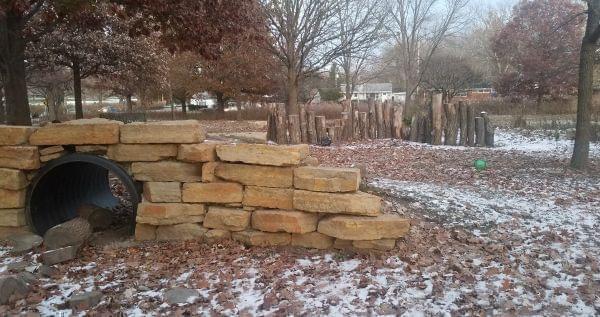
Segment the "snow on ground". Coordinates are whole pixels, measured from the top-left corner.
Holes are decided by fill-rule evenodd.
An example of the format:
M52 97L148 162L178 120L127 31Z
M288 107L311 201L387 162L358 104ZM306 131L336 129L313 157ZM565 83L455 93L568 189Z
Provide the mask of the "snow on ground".
M385 212L397 212L414 220L410 235L398 242L396 249L388 253L368 254L343 251L323 251L283 248L246 248L230 241L211 246L196 242L150 243L118 248L85 248L79 260L58 267L60 272L55 278L41 278L28 298L0 308L0 315L12 315L28 311L51 315L80 314L70 310L65 303L73 293L98 289L104 293L103 302L92 310L97 314L123 312L127 315L142 316L169 314L214 315L391 315L409 316L430 315L531 315L592 316L600 314L600 177L596 161L589 172L573 172L564 167L568 161L568 141L558 141L536 134L531 137L523 137L512 131L498 131L496 149L470 149L457 147L433 146L387 140L325 148L313 147L313 154L325 165L364 164L369 172L368 189L382 195L387 202ZM175 305L165 304L164 293L175 286L197 289L200 296L191 303ZM5 248L0 247L0 274L8 273L10 264L21 261L36 262L35 254L11 257ZM472 169L472 159L486 157L491 168L479 174ZM593 160L598 160L597 143L592 152Z
M523 130L518 130L496 129L495 136L495 143L496 149L503 150L514 150L532 153L533 152L556 156L571 156L573 149L574 141L567 139L564 133L560 131L550 132ZM591 143L590 150L590 155L600 157L600 143Z

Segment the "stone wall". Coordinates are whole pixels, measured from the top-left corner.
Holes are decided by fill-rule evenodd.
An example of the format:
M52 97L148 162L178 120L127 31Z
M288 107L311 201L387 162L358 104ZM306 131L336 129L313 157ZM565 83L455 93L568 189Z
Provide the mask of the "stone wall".
M396 215L382 214L382 202L379 197L358 191L361 176L359 169L318 167L315 159L309 156L309 147L305 145L282 146L259 144L228 144L205 141L205 134L199 121L182 121L126 124L102 119L88 119L48 125L40 128L0 126L0 236L27 229L24 208L29 181L34 177L36 170L48 162L71 152L82 152L103 156L124 166L143 187L142 200L137 209L135 237L139 240L201 239L209 242L221 239L233 239L249 245L267 246L274 245L288 245L323 249L332 247L387 250L394 247L396 239L404 236L409 230L409 221Z

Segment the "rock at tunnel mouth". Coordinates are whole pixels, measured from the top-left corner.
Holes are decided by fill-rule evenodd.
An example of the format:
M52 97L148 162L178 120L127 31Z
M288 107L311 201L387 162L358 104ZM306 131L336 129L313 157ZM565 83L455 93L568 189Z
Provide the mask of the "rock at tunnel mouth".
M39 235L43 235L49 228L79 216L81 209L87 206L93 206L109 210L112 217L111 228L127 229L129 234L133 234L135 226L135 220L137 205L140 200L140 191L132 177L118 164L103 157L87 154L73 153L52 161L39 170L29 187L26 204L26 216L30 228Z

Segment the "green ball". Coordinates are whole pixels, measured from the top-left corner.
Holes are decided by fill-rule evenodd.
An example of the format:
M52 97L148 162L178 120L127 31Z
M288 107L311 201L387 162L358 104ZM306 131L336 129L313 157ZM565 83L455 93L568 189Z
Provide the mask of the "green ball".
M478 159L474 161L474 166L477 171L481 171L486 169L487 167L487 162L485 160L481 159Z

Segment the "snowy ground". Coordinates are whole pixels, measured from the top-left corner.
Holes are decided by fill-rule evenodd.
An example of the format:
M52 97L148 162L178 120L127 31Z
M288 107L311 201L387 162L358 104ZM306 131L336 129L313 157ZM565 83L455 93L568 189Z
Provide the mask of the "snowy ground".
M193 314L206 315L317 315L568 315L591 316L600 314L600 152L597 144L593 146L591 168L584 173L567 169L569 141L544 138L540 133L528 138L509 131L498 131L496 149L476 149L440 147L383 140L365 144L353 144L329 148L313 147L312 152L325 165L364 164L368 171L369 189L386 197L388 212L399 212L414 220L410 235L398 243L397 249L384 254L356 254L351 252L261 248L246 248L234 243L210 246L194 242L126 245L114 247L85 249L80 259L67 265L58 266L60 272L55 278L41 278L28 298L0 308L0 315L29 311L45 315L74 314L64 303L72 294L86 290L100 289L104 296L94 313L124 313L128 315ZM201 295L184 305L170 306L164 302L164 293L175 286L197 289ZM17 258L8 256L5 248L0 250L0 272L8 272L7 264L22 261L34 264L36 255L30 254ZM488 159L489 169L478 174L471 166L474 158ZM34 272L36 264L25 268Z

